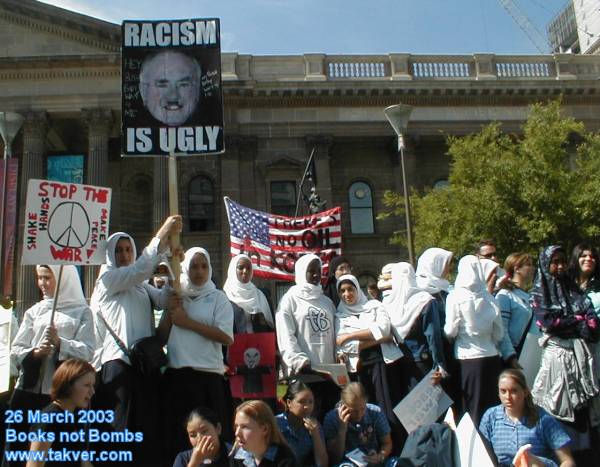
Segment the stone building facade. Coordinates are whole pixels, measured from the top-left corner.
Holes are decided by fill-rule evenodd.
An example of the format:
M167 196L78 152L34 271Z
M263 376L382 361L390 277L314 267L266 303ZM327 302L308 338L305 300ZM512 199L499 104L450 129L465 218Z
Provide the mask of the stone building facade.
M407 175L410 186L422 190L446 179L448 172L445 136L468 134L493 121L501 121L507 130L518 132L531 103L563 96L564 111L596 130L600 125L600 57L579 55L503 56L484 54L444 56L403 54L336 56L310 53L290 56L258 56L224 52L222 59L226 152L222 155L178 158L179 210L186 220L182 239L183 246L204 245L212 254L214 272L222 282L229 257L228 223L222 199L226 195L249 207L267 211L287 212L309 153L315 148L319 195L331 206L340 205L343 210L343 247L361 278L375 277L383 264L407 258L404 249L388 244L392 232L403 227L400 219L377 220L385 189L402 190L402 180L394 134L381 110L399 102L414 106L407 134ZM60 153L85 155L85 183L111 186L113 190L111 231L128 231L142 248L167 214L166 160L157 158L121 158L120 153L120 26L30 0L0 0L0 111L15 111L25 116L25 123L13 146L15 157L20 159L20 211L22 215L27 179L46 177L46 158ZM14 290L20 309L38 299L32 267L17 267ZM86 293L90 295L96 269L86 270ZM276 296L285 285L267 284ZM18 233L24 227L21 216Z

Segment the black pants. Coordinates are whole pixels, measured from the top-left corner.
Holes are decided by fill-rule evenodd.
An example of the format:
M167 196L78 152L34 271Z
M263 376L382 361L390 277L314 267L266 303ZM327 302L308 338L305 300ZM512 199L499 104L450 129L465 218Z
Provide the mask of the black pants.
M164 388L163 405L165 412L165 433L167 460L172 464L176 455L180 452L191 448L187 435L185 422L192 409L201 406L212 409L221 419L222 432L226 439L231 439L231 408L227 403L224 377L220 374L200 371L189 368L167 369L164 375Z
M499 356L460 360L464 410L470 415L475 427L479 428L479 423L485 411L489 408L499 404L498 390L498 378L502 370L502 363Z
M133 465L155 466L162 465L159 459L163 448L163 443L159 433L160 421L158 390L160 374L153 377L144 377L138 374L132 367L121 360L112 360L103 365L100 373L98 385L93 404L94 409L114 410L114 420L111 424L98 426L99 430L121 432L126 429L132 432L143 432L143 441L139 443L109 443L96 447L90 444L90 449L125 450L133 450Z

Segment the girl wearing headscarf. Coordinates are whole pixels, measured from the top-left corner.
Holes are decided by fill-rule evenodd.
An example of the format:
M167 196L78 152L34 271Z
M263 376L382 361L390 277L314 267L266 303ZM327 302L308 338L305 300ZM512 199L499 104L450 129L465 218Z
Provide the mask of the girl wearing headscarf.
M273 331L274 326L274 322L270 306L265 294L252 283L253 271L252 263L249 257L243 253L232 258L228 268L227 279L224 285L223 290L232 304L234 315L234 330L235 334L242 333L265 332Z
M194 247L186 251L180 276L181 298L173 298L169 304L169 315L165 314L160 325L161 332L168 333L167 351L168 359L168 367L165 373L167 442L170 459L187 447L188 442L184 424L187 415L196 406L205 406L213 408L221 417L221 424L227 437L231 428L225 388L223 355L221 347L233 344L233 310L225 293L217 289L212 280L212 269L209 253L204 248Z
M443 352L442 327L438 304L432 295L418 287L414 270L411 264L403 262L394 265L392 272L392 293L385 305L391 321L392 331L397 340L407 352L407 358L413 361L418 371L416 373L420 379L433 369L440 370L444 373L446 365Z
M310 371L313 365L335 363L335 337L334 322L335 308L332 301L324 295L320 284L321 278L321 260L314 253L299 257L295 265L295 285L291 287L281 299L276 315L277 340L285 373L289 377L302 373L301 378L310 385L316 397L315 413L319 415L334 406L340 393L332 382L327 381Z
M88 361L92 358L95 346L92 314L85 299L77 269L70 265L63 266L54 319L51 324L52 309L54 305L60 267L52 265L38 265L36 269L38 286L42 293L43 299L25 312L24 316L11 348L11 358L19 369L19 376L10 406L14 410L40 410L50 402L50 391L54 372L61 362L71 358L78 358ZM28 432L28 425L16 427L20 431Z
M340 298L338 294L337 285L339 279L342 275L351 274L352 269L350 263L345 256L336 256L329 261L327 278L323 288L323 293L330 298L336 307L340 303Z
M599 391L597 380L593 373L594 361L589 345L597 340L600 323L589 298L570 282L567 273L567 260L565 250L560 246L555 245L547 247L540 255L534 286L531 293L531 305L536 317L537 323L543 334L540 341L543 348L541 366L534 383L532 392L535 403L557 418L570 424L568 431L574 442L573 451L586 449L589 422L587 409L592 399Z
M107 240L106 263L101 268L91 300L91 306L94 316L97 348L95 358L96 368L100 367L99 382L94 403L97 409L114 410L113 430L122 432L126 429L144 432L144 447L139 447L139 455L152 459L157 446L158 426L158 395L155 381L149 382L133 369L127 351L136 341L154 334L155 330L152 307L163 309L166 294L148 284L148 280L161 260L161 253L166 250L168 236L181 231L181 216L169 216L137 260L135 243L132 237L122 232L113 233ZM142 460L136 453L136 460ZM120 344L114 336L119 338Z
M400 401L405 394L402 383L402 369L400 364L403 354L394 342L391 333L390 319L384 306L378 300L368 300L355 277L351 275L342 275L338 281L338 292L340 300L335 317L337 353L345 359L350 375L354 374L356 379L363 384L370 400L378 404L382 411L393 426L398 449L402 438L402 431L393 411L394 406Z
M475 426L479 426L480 419L486 409L497 404L496 381L502 369L502 364L496 347L503 335L503 327L499 306L490 291L495 284L498 265L493 260L479 259L473 255L467 255L460 260L454 290L448 295L446 305L446 319L444 330L447 336L454 339L454 353L460 364L461 374L461 383L464 407L471 417Z

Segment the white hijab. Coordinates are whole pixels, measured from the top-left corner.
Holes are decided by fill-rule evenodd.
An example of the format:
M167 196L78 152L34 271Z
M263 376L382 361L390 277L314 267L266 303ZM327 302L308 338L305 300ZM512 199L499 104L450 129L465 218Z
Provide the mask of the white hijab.
M356 316L362 313L367 313L383 305L378 300L369 300L362 290L355 276L349 274L347 275L343 275L338 279L337 284L338 294L339 292L339 287L343 281L351 281L357 291L358 296L355 304L351 305L346 304L340 294L340 301L337 308L337 318L345 318L351 316Z
M385 302L385 306L389 316L395 335L403 341L410 332L415 322L420 315L423 309L433 298L429 293L421 290L417 287L415 272L411 264L404 262L400 262L395 264L392 270L392 293Z
M421 289L432 294L442 291L448 291L449 283L447 280L442 278L443 273L448 263L454 254L450 251L439 248L430 248L425 250L418 260L416 272L416 278L417 286Z
M488 328L500 312L499 308L495 299L489 292L487 288L487 280L492 272L498 268L498 264L489 259L480 259L473 255L468 255L460 259L458 266L458 272L453 293L457 304L461 303L468 305L461 307L462 314L468 325L467 327L473 335Z
M243 309L246 313L251 315L261 313L263 314L268 324L273 327L274 323L271 311L267 300L264 294L251 282L253 271L251 273L250 280L246 283L242 283L237 276L237 267L240 260L245 259L249 261L252 267L252 261L246 254L241 254L232 258L228 268L227 279L224 285L223 289L229 299L234 303Z
M321 284L314 285L306 281L306 273L308 266L313 260L317 260L322 267L322 262L318 256L314 254L307 254L298 259L295 264L295 285L290 288L288 292L293 296L309 300L315 300L320 298L323 294Z
M200 247L194 247L189 249L185 252L184 259L181 264L182 270L180 277L181 295L194 299L201 298L209 295L217 290L215 285L212 281L212 268L208 251ZM189 278L189 269L193 258L197 253L204 255L208 264L208 273L207 280L200 286L193 284Z
M56 309L60 311L64 309L71 308L88 307L88 305L83 292L79 275L75 266L71 265L63 265L63 270L59 289L58 282L60 266L56 265L48 265L53 274L57 285L58 297ZM51 308L55 298L45 298L44 300ZM37 265L36 269L40 267L42 265Z

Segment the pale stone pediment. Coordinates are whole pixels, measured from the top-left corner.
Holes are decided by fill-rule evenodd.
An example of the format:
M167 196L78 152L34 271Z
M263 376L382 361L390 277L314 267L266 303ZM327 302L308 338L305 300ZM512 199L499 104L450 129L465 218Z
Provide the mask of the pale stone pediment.
M95 54L104 52L111 53L119 51L119 44L120 26L116 25L71 12L30 0L22 0L18 6L11 0L0 0L0 58L82 55Z

